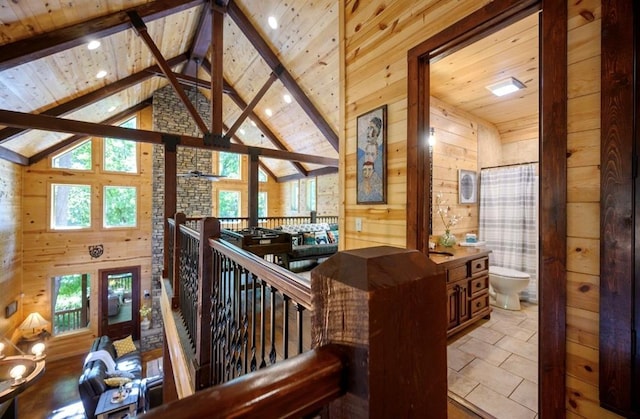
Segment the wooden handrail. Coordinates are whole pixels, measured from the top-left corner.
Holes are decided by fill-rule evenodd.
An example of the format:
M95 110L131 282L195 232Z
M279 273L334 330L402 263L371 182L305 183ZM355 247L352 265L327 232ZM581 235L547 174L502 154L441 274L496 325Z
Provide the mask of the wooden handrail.
M301 277L277 265L267 262L258 256L232 245L223 240L209 238L209 246L223 254L230 259L237 262L262 278L268 283L288 296L293 300L309 310L313 309L311 298L311 291L309 282L303 282Z
M345 391L344 373L346 369L346 356L338 345L326 345L269 367L246 375L233 381L197 392L194 396L157 407L142 415L143 418L164 418L168 417L193 418L201 418L207 415L224 418L251 417L300 417L314 412L326 404L342 395Z

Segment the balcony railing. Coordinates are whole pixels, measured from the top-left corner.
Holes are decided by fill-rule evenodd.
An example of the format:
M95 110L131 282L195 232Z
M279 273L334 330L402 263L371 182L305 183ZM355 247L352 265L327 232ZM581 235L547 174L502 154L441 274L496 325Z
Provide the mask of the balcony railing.
M446 356L445 279L424 254L414 251L385 247L339 252L311 272L311 284L302 278L220 239L220 222L212 218L201 220L196 232L178 221L185 218L178 216L170 222L173 239L174 279L163 288L163 316L171 362L165 362L180 399L149 412L152 417L200 417L214 411L224 417L237 415L294 416L310 414L329 403L328 411L339 417L347 412L352 417L387 416L416 417L428 412L432 417L446 417ZM178 354L176 347L181 347L188 356ZM169 301L178 309L170 312Z

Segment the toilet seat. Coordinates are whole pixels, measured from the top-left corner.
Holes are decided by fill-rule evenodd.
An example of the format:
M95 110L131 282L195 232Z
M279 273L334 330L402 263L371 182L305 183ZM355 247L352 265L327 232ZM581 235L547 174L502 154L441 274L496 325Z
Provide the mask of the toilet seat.
M502 267L498 266L489 266L489 274L500 276L508 278L519 279L530 279L530 275L526 273L509 268Z

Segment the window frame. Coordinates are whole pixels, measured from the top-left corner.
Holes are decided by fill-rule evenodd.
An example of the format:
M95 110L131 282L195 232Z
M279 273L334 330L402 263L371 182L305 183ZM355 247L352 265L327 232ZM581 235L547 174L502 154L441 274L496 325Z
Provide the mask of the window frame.
M242 217L242 195L241 191L237 190L229 189L221 189L217 191L217 213L219 218L238 218ZM238 199L238 211L237 215L228 216L224 216L220 214L221 207L220 202L220 197L222 193L232 193L237 195Z
M48 200L49 204L47 209L48 215L47 231L64 232L91 231L94 227L94 221L93 223L94 212L93 208L94 204L92 196L93 194L93 184L82 184L71 182L66 183L64 182L53 181L48 183ZM89 188L89 225L81 227L70 227L62 228L54 226L55 202L55 198L54 187L59 185L60 186L81 186Z
M226 181L243 181L243 168L242 163L243 159L241 154L229 152L222 151L218 151L218 156L217 160L218 168L218 175L225 176L224 179ZM223 169L222 158L225 155L233 155L237 158L238 162L238 177L231 177L223 173Z
M140 205L140 200L139 187L134 185L133 186L125 185L102 185L101 215L102 221L102 229L111 231L118 229L135 229L139 228L140 222L140 213L139 209ZM135 209L136 212L135 217L135 224L131 226L107 226L106 223L107 218L106 213L107 208L106 203L107 194L106 192L107 188L123 188L134 189L136 194L136 198Z
M96 145L93 137L76 142L75 142L61 149L58 153L51 155L48 159L48 166L50 170L55 171L71 171L80 173L84 174L91 173L96 173L95 167ZM68 168L58 167L54 166L54 159L61 156L66 153L70 152L75 149L83 145L88 142L91 143L91 159L90 168L85 170L86 169Z
M101 173L124 175L141 175L141 167L140 146L137 141L126 140L110 137L99 137L102 138L100 154L101 156L101 166L100 164ZM136 171L134 172L111 170L106 170L106 164L105 160L106 156L106 144L108 140L126 141L126 142L134 144L135 148L135 153ZM117 125L122 127L130 121L135 119L135 128L138 129L138 120L137 116L134 116Z

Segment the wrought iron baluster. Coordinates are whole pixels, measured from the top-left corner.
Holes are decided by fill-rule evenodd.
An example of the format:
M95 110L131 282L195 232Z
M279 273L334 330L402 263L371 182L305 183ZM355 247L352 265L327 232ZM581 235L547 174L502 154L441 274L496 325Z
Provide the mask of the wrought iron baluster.
M289 310L290 298L286 295L283 294L283 358L288 360L289 350L288 352L289 329Z
M303 316L305 308L300 304L296 302L297 316L298 341L298 354L301 354L303 351Z
M257 300L256 296L257 292L256 286L258 280L256 275L252 273L252 282L251 286L252 290L251 319L251 329L252 337L251 341L252 351L251 349L252 354L250 368L251 371L256 371L257 367L256 352L256 327L257 319L256 314Z
M270 287L271 293L271 300L270 304L271 308L270 323L270 334L271 348L269 354L269 360L271 364L275 363L277 358L277 354L275 346L276 339L275 335L276 331L276 295L277 289Z
M266 287L266 282L260 279L261 305L261 311L260 315L261 321L260 348L261 346L261 358L260 369L266 367L265 351L266 343L266 327L265 323L266 299L265 295Z

